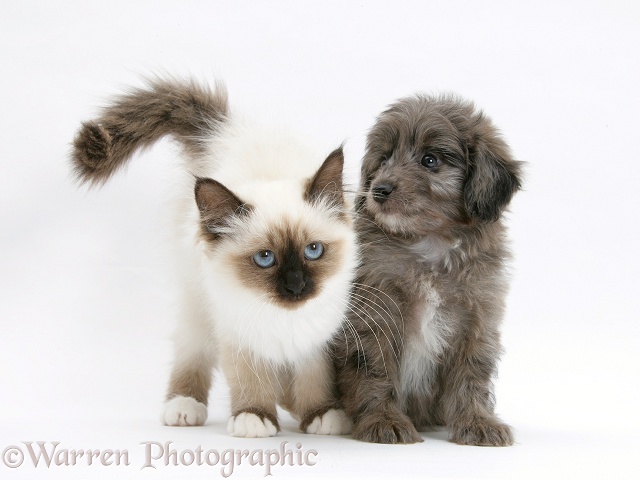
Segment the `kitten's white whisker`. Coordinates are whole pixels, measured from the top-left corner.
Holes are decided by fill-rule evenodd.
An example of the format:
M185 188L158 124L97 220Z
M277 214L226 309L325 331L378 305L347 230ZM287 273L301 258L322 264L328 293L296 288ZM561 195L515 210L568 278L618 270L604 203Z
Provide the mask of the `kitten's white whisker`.
M346 307L361 320L369 329L373 335L377 342L379 347L386 375L388 376L388 372L384 356L384 352L381 345L379 338L375 331L362 315L350 305ZM388 337L386 341L389 341Z
M391 296L382 290L372 286L360 283L355 282L352 284L356 287L363 289L369 289L369 291L377 292L374 294L378 298L384 303L384 302L378 295L378 293L385 296L389 300L391 301L396 309L400 317L400 321L399 323L402 328L402 336L404 336L404 328L405 322L402 314L402 310Z
M341 315L343 320L340 325L341 328L345 337L345 342L347 350L345 354L345 366L348 358L348 335L344 328L347 327L352 334L354 338L356 351L363 354L358 356L358 370L360 366L359 362L360 356L365 360L365 371L367 371L366 360L364 352L364 347L362 343L362 339L353 325L349 320L346 314L350 305L350 299L343 301L339 301L336 299L333 300L341 305L326 304L327 308L333 309Z
M373 300L364 295L352 292L352 297L356 298L358 302L371 307L389 327L390 322L396 329L396 333L390 332L395 338L397 332L401 344L403 341L402 336L398 326L392 314L384 304L381 298L374 293L372 294L380 303Z
M379 331L383 334L389 345L398 365L400 364L399 358L396 352L397 346L397 341L394 336L392 331L390 332L394 341L393 343L385 331L372 315L365 309L361 307L354 305L352 309L350 306L351 311L359 317L371 330L374 334L379 346L382 357L384 363L384 353L381 346L378 336L373 331L373 329L365 319L365 317L372 321ZM383 318L379 317L382 321L387 322ZM385 372L386 370L386 363L385 365Z
M350 330L353 334L356 342L356 350L358 353L358 357L357 372L360 368L360 358L362 357L364 362L365 374L368 374L367 366L366 361L366 351L362 342L362 340L357 330L353 324L349 319L345 317L345 322ZM345 355L345 366L347 362L347 357ZM358 347L358 340L361 343Z
M403 339L399 329L391 314L387 308L362 295L358 294L354 291L351 298L356 298L358 302L349 302L348 308L362 319L358 312L368 317L384 335L391 348L395 358L399 365L399 359L396 351L403 343ZM389 329L389 333L393 339L393 343L384 329L364 306L369 305L379 318ZM395 326L397 334L393 332L391 325ZM381 302L380 297L374 294ZM363 306L357 304L362 302Z

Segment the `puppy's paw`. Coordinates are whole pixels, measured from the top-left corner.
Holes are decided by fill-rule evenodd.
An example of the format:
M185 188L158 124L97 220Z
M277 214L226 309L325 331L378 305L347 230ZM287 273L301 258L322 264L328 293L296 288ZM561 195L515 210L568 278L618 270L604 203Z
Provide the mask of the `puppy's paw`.
M307 434L332 435L340 435L352 433L353 428L353 423L351 420L342 409L329 409L324 414L316 416L313 419L304 430Z
M165 425L172 426L199 426L204 424L207 418L207 406L191 397L177 396L172 398L165 403L162 419Z
M254 413L246 412L242 412L237 415L230 418L227 427L228 432L231 436L252 438L276 436L278 430L277 421L273 422L265 416L261 417Z
M507 425L494 418L475 417L467 421L457 422L451 427L450 441L463 445L488 446L509 446L513 444L514 440L511 428Z
M422 442L423 440L412 423L406 415L398 413L394 415L389 414L378 416L374 415L370 415L362 419L355 424L353 435L355 439L373 443L395 444L398 443L406 444Z

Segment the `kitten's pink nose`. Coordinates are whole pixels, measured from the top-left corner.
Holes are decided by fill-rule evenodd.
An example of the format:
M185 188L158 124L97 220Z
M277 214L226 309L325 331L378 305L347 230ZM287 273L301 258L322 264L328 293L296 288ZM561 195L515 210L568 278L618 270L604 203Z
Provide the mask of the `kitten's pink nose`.
M296 296L301 294L306 286L306 282L304 280L302 271L288 271L285 276L285 287L288 292Z

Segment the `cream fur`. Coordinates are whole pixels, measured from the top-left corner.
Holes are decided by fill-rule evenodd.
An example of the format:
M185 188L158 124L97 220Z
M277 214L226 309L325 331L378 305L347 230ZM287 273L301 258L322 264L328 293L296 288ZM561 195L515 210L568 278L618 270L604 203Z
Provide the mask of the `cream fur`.
M199 229L199 213L193 198L193 188L189 178L180 186L177 213L176 258L185 289L186 306L176 334L176 364L192 362L194 358L205 355L203 362L218 367L220 353L228 346L235 357L246 350L275 369L304 363L325 353L325 347L333 335L342 328L343 314L347 307L351 283L358 261L356 237L349 221L340 218L336 210L321 204L316 205L303 201L303 195L308 181L318 169L324 159L323 153L308 149L296 140L272 127L237 125L229 123L218 136L209 141L209 159L202 163L208 167L192 170L193 175L213 178L225 185L241 199L254 207L250 220L239 222L232 227L233 234L222 238L213 250L202 238ZM238 248L257 238L266 238L272 226L284 224L304 225L310 236L309 241L320 239L327 244L340 241L346 246L345 261L322 282L320 294L293 310L284 309L244 286L231 259ZM275 434L275 427L268 421L248 414L230 419L229 432L236 436L269 436ZM314 432L341 434L351 430L341 419L342 411L315 420ZM172 410L167 403L165 411Z
M323 347L340 326L349 298L350 285L357 263L356 237L351 227L322 208L302 201L305 184L317 170L324 158L321 152L313 151L295 139L273 127L230 123L220 134L210 141L210 161L206 162L207 168L192 173L217 179L244 201L257 207L251 222L244 222L231 238L226 238L210 253L199 237L199 213L193 199L192 187L187 183L177 216L179 220L177 241L182 253L180 262L190 290L188 297L200 300L210 325L205 325L218 342L231 342L239 348L249 349L267 361L282 363L301 361ZM345 240L349 248L346 262L323 283L321 294L295 310L286 310L262 299L242 285L229 258L239 244L250 238L265 238L271 226L287 222L304 225L312 233L309 242L321 237L326 242ZM201 349L200 340L191 345ZM199 254L194 258L194 243ZM184 322L193 323L190 315Z
M356 240L342 190L343 150L317 149L304 137L272 122L260 123L248 120L230 109L226 91L219 82L214 89L191 80L156 78L113 99L97 119L83 123L73 142L72 164L78 180L96 185L103 184L135 155L167 135L181 144L185 160L182 178L175 187L175 227L166 229L175 235L173 252L169 256L176 264L176 281L183 290L183 310L176 334L176 355L162 421L172 425L204 424L213 368L222 366L231 388L233 425L232 433L245 436L274 435L278 429L276 402L280 402L300 418L301 430L336 405L333 371L325 345L341 327L357 262ZM254 263L254 255L270 250L277 262L263 270ZM314 259L304 253L312 243L314 253L322 249L323 255ZM250 358L249 363L234 362L240 353ZM272 378L278 382L277 388L263 389ZM290 383L280 386L281 377L289 377Z

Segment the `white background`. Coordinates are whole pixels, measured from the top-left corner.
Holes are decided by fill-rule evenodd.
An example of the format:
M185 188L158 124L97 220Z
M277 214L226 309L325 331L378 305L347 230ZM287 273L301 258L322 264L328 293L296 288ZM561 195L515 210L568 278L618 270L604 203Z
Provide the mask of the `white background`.
M504 2L467 1L363 2L338 1L296 2L113 1L105 2L2 2L0 14L0 450L29 441L61 442L59 448L129 450L131 466L32 467L29 458L13 470L0 463L0 478L219 478L219 466L145 468L142 441L174 442L179 449L278 448L283 440L319 451L317 466L275 468L275 477L352 478L630 478L637 469L640 392L638 234L640 4L636 0ZM66 157L75 131L108 97L147 74L159 71L211 80L218 75L226 81L233 101L286 111L315 138L335 146L345 139L351 178L356 177L365 133L379 111L398 97L418 91L452 91L474 100L500 127L518 159L528 162L525 189L514 198L508 220L515 259L504 334L505 351L497 384L498 413L516 430L517 444L509 448L462 447L446 442L446 432L424 433L425 443L409 446L368 445L348 438L323 438L299 434L290 418L277 438L248 440L229 437L224 430L229 409L225 384L216 383L207 426L185 429L160 426L159 417L172 357L171 335L177 306L162 243L166 196L177 149L162 141L101 190L80 189L72 182ZM232 478L263 478L261 466L235 470Z

